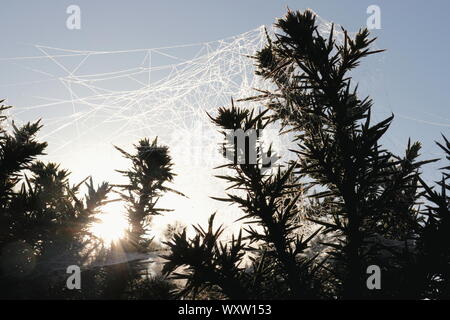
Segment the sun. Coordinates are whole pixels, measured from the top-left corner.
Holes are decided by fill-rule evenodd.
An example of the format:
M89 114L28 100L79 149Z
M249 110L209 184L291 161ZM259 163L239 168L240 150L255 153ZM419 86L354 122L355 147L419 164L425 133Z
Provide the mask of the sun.
M127 220L125 216L119 212L106 212L100 214L98 218L99 220L98 222L93 224L90 228L90 232L95 236L101 239L108 244L119 240L124 237L128 224Z

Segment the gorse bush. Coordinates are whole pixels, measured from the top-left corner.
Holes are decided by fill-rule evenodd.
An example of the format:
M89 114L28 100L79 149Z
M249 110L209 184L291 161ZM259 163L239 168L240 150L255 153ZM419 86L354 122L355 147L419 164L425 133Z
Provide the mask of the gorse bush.
M334 239L329 244L331 257L344 269L335 275L341 284L336 293L344 298L358 298L369 294L365 283L366 271L371 256L377 256L376 247L370 245L370 240L374 235L389 236L393 234L403 239L409 234L401 234L404 224L414 224L416 219L414 208L417 195L418 170L425 162L416 162L420 146L417 142L409 146L403 158L397 157L380 146L379 141L390 125L393 116L377 124L371 124L372 101L368 98L360 99L352 86L349 72L360 64L360 59L381 51L371 51L369 47L372 42L366 29L359 31L352 40L344 29L344 42L337 45L333 38L333 27L328 38L324 38L318 33L313 13L288 12L285 18L278 21L277 26L282 32L256 55L258 74L276 84L276 89L253 99L263 99L268 108L274 112L273 119L297 132L298 150L299 160L296 167L299 178L310 178L313 187L323 187L323 191L313 194L317 198L327 198L332 206L326 213L328 219L315 221L325 227L324 233L334 232Z
M80 184L70 185L68 179L69 172L52 163L45 164L35 159L43 153L47 144L37 142L35 136L41 126L37 122L27 124L19 128L13 125L13 130L10 134L0 127L0 199L0 221L2 229L0 241L1 255L1 293L3 297L27 298L46 297L55 285L47 276L51 269L56 270L68 267L56 265L62 260L81 266L86 258L83 253L88 227L94 220L98 209L103 203L110 188L106 182L95 189L91 180L87 182L88 194L82 199L79 195ZM6 107L1 106L0 111L4 111Z
M116 148L128 159L132 162L132 168L129 170L116 170L124 175L128 179L129 183L125 185L115 185L123 191L119 192L121 197L128 205L128 216L131 229L128 235L129 241L129 245L136 247L147 247L150 241L145 236L147 230L148 232L151 221L151 217L158 215L165 211L171 211L166 209L156 207L157 202L162 193L168 191L177 192L163 184L173 180L172 163L166 146L159 146L156 139L151 142L147 139L143 139L135 146L137 153L132 155L116 146Z
M221 227L214 231L212 226L214 215L210 219L208 232L196 227L198 234L193 240L186 240L186 233L174 237L173 242L169 243L172 253L166 257L169 261L163 270L168 273L183 265L188 266L188 272L178 273L176 278L187 279L186 290L191 290L196 294L198 290L215 288L228 297L236 299L267 298L272 294L270 287L261 286L274 280L281 282L285 292L284 297L299 298L312 298L317 297L312 259L301 256L310 238L304 240L294 232L299 226L294 222L297 215L296 202L299 198L298 185L291 179L295 164L290 165L287 170L279 170L275 175L264 175L261 170L261 151L257 155L257 164L236 164L232 162L227 166L236 173L231 176L218 176L226 180L236 189L243 190L245 194L241 196L229 193L227 198L218 199L236 204L242 209L244 216L240 219L249 224L249 227L244 229L246 235L243 239L242 232L228 245L219 241ZM233 107L229 109L219 109L219 115L211 120L224 129L262 130L267 126L268 120L263 112L256 116L251 112ZM258 252L258 259L254 258L251 268L245 268L243 258L246 251ZM281 208L286 199L285 195L294 195L281 211ZM250 223L258 225L260 228L253 227Z
M162 252L156 252L165 261L160 275L149 274L146 258L156 250L149 235L152 219L155 215L170 214L170 209L158 207L158 199L167 192L182 194L168 186L174 179L173 165L168 148L146 138L139 141L131 152L115 147L130 163L130 168L118 170L127 181L122 184L102 183L96 187L90 177L75 185L69 182L70 173L56 164L39 161L47 145L35 138L41 126L40 121L7 130L4 126L5 115L0 118L0 298L135 299L450 299L450 245L449 178L450 144L446 137L437 143L446 155L447 164L442 169L442 178L434 187L427 184L421 174L421 167L437 159L419 160L421 143L408 141L404 154L397 155L381 146L380 140L389 128L394 116L375 124L371 118L373 103L369 97L360 97L350 74L365 58L383 51L370 49L374 41L365 28L352 37L345 31L342 42L335 41L334 30L326 37L319 33L313 12L289 12L276 22L277 31L273 37L268 36L266 46L254 54L256 74L272 84L272 90L259 90L257 95L219 109L210 119L225 136L220 144L224 153L223 174L215 176L228 184L224 196L214 199L234 205L242 213L239 222L242 230L227 240L223 238L224 226L214 224L216 213L211 215L207 226L193 226L195 234L189 238L186 228L179 224L168 228L164 235ZM109 247L91 233L90 228L106 203L118 200L124 203L129 225L124 238ZM291 150L294 161L280 163L271 146L264 152L261 131L274 124L293 134L296 147ZM65 283L67 262L82 267L83 286L81 290L67 290ZM381 269L381 288L372 289L368 284L368 270L375 265ZM236 144L228 132L256 132L256 140L248 139L245 145ZM250 101L261 104L258 113L244 106ZM255 160L247 155L254 150ZM9 108L1 105L0 113Z
M35 159L43 153L47 144L38 142L35 137L41 125L37 122L27 124L19 128L13 125L13 130L10 134L0 126L0 221L1 225L0 242L1 259L0 278L1 298L41 299L50 298L120 298L153 297L143 292L145 288L158 287L159 292L165 291L164 297L169 297L172 285L161 279L141 276L143 268L135 261L123 262L130 260L126 252L146 252L149 241L143 237L148 228L149 216L159 214L163 209L154 208L162 192L169 190L163 183L172 179L171 160L166 147L157 145L156 139L151 143L146 139L141 140L136 147L137 155L132 155L118 148L124 155L132 161L132 168L128 171L119 171L128 177L129 184L114 186L104 183L95 188L91 177L75 185L70 184L68 171L53 163L44 163ZM107 199L114 187L128 205L128 215L130 226L126 238L109 248L103 246L100 239L96 239L89 227L95 223L103 205L113 200ZM66 269L70 264L87 268L83 272L83 290L66 290ZM108 259L114 261L112 266L101 264ZM86 196L80 196L80 189L84 186L86 190ZM1 106L0 111L5 111L8 107ZM6 117L2 116L0 120L4 121Z
M244 270L242 255L236 256L227 270L213 262L218 259L214 254L201 255L203 232L187 243L184 235L173 239L169 272L176 266L188 266L188 271L177 276L187 279L190 285L200 289L208 283L220 288L220 283L212 281L193 282L209 272L230 273L241 279L252 276L267 279L259 282L270 287L283 283L285 291L276 297L291 298L424 298L438 290L437 296L446 298L448 261L445 248L444 231L449 202L445 193L447 173L440 184L442 192L437 194L420 179L420 166L436 160L418 161L420 143L408 143L404 156L398 156L382 148L379 141L390 126L393 116L375 124L371 122L372 101L368 98L358 98L356 86L352 86L349 72L358 66L363 58L382 51L369 50L373 40L366 29L360 31L351 39L345 30L343 43L336 43L332 31L326 39L319 33L312 12L290 12L275 24L279 31L255 57L258 74L274 84L275 89L240 101L259 101L266 109L256 117L247 110L232 106L227 109L219 109L219 115L212 120L223 129L263 129L269 122L275 122L295 134L297 160L275 174L261 175L258 165L229 165L237 174L220 178L228 180L234 189L245 190L245 196L228 195L224 200L239 205L249 223L260 225L261 229L247 228L243 238L249 242L243 247L239 236L239 250L255 253L261 266L269 256L271 270L265 275L257 265ZM280 205L284 194L298 194L300 190L307 190L310 199L309 220L324 228L317 231L326 236L327 257L306 257L302 254L315 234L303 241L299 232L301 221L295 220L296 214L294 207L296 196L285 206ZM384 290L369 290L366 284L367 268L374 263L381 268L386 284ZM423 187L426 191L425 197L437 206L427 208L429 213L420 210L418 203L423 194ZM175 255L183 245L193 251L184 250L184 255ZM259 298L252 287L247 298ZM208 248L222 248L222 244L217 241ZM289 177L294 177L295 184L287 184ZM221 288L224 294L232 290Z

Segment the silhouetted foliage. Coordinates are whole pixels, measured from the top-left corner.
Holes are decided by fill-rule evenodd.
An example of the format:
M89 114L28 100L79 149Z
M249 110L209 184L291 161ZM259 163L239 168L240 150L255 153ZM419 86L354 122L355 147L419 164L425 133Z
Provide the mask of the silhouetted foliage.
M54 286L60 285L57 279L64 273L68 263L82 266L87 256L85 248L89 224L93 222L98 209L105 201L110 188L106 182L95 189L91 179L86 184L88 192L84 199L79 197L79 190L84 181L79 184L71 186L68 180L69 172L52 163L47 164L35 160L37 156L42 155L47 143L37 142L35 136L41 126L38 122L26 124L19 128L14 125L11 135L0 127L0 182L1 186L0 197L0 221L2 229L0 235L1 264L0 279L1 295L5 298L48 298L53 296ZM57 295L62 294L57 289Z
M443 192L438 193L426 185L420 177L420 166L437 160L419 161L420 143L408 143L404 156L398 156L382 148L379 141L390 126L393 116L375 124L371 123L372 101L368 98L360 99L349 74L363 58L382 51L369 49L373 41L366 29L360 30L353 39L343 29L344 37L342 44L335 41L333 27L328 38L323 38L316 27L314 14L310 11L289 13L275 24L279 31L254 57L257 65L257 74L276 85L273 91L260 90L260 95L239 101L261 101L266 109L256 117L252 111L236 107L220 108L218 116L211 119L223 129L232 130L264 129L270 122L279 123L285 130L295 134L297 161L289 164L286 169L271 175L261 173L261 152L256 164L235 164L252 146L247 145L245 150L238 150L233 142L227 141L226 150L235 150L235 163L227 166L235 171L235 175L218 177L228 181L232 190L239 190L245 194L228 193L228 197L220 200L237 204L244 212L243 221L257 224L259 228L247 227L243 238L245 246L254 245L251 250L241 244L239 250L257 252L252 259L265 265L266 257L270 258L268 269L274 271L271 278L260 274L257 268L247 268L244 273L272 280L270 284L260 281L269 288L279 287L279 277L287 290L280 296L296 298L336 298L353 299L376 298L422 298L443 297L448 295L448 262L447 227L449 200L445 192L448 172L439 184ZM176 236L171 244L172 253L169 257L168 272L184 265L189 270L176 276L187 280L191 289L201 289L207 286L217 286L228 298L234 298L232 289L221 287L220 281L212 281L204 275L217 270L217 255L211 248L206 255L202 253L204 233L198 230L195 239L187 240L185 234ZM308 243L315 242L316 232L303 242L300 221L294 209L301 189L308 192L309 205L305 208L308 220L323 227L319 234L329 258L302 255ZM374 264L380 266L383 274L383 290L369 290L366 285L367 267ZM235 290L244 293L243 289L246 277L240 276ZM429 204L427 212L421 211L419 205L423 195ZM211 238L210 248L222 246L217 236ZM243 254L233 260L233 267L243 265ZM248 298L257 298L255 287L250 289ZM448 153L448 141L446 146L440 145ZM288 201L285 206L280 205L282 200ZM242 266L234 275L243 272Z
M275 24L282 32L255 56L259 74L275 84L277 88L272 92L264 92L253 100L263 100L268 108L273 111L273 121L279 120L297 134L299 164L295 167L298 178L310 178L310 185L321 191L312 195L317 198L327 198L331 206L327 211L326 219L313 220L325 227L324 233L333 233L333 240L328 243L331 249L329 253L337 263L343 265L342 272L333 272L342 284L335 293L344 298L359 298L370 297L372 293L365 286L366 270L381 249L374 245L373 238L380 236L390 239L403 240L411 238L418 224L415 206L419 196L417 192L420 166L431 161L418 161L420 143L408 144L404 157L398 157L380 146L379 141L391 124L392 116L376 124L371 124L372 101L368 98L360 99L357 95L357 87L352 87L349 72L359 65L361 59L383 50L371 51L369 47L375 39L370 39L367 29L360 30L352 40L344 29L343 44L336 43L333 36L333 27L328 38L323 38L317 30L314 16L309 10L303 13L290 11Z
M101 266L104 260L119 253L125 254L121 243L107 247L90 232L90 226L96 222L102 206L112 200L106 199L113 188L107 182L95 187L91 177L75 185L70 184L68 171L53 163L45 163L35 159L43 153L47 143L39 143L35 137L41 125L37 122L26 124L19 128L12 124L12 133L8 133L5 127L0 127L0 253L0 298L37 299L62 298L95 299L104 298L145 299L169 298L174 285L161 278L143 274L138 260ZM159 214L162 209L155 208L156 201L163 191L170 190L161 183L172 178L170 158L165 147L156 147L156 140L151 144L145 139L140 142L137 157L130 156L133 161L132 170L125 172L130 179L130 185L121 187L130 191L129 196L124 198L130 203L131 234L140 241L140 246L128 246L129 250L144 250L143 243L147 240L143 237L148 228L148 221L139 215L141 207L145 214ZM66 286L67 273L66 268L70 265L76 265L82 267L83 290L69 290ZM80 198L80 190L83 186L87 194ZM0 111L5 111L8 107L1 106ZM6 120L6 116L1 116L0 121ZM134 194L139 197L135 202ZM100 266L95 268L97 262Z
M242 299L450 299L450 202L449 197L450 143L445 135L438 145L445 154L446 165L442 168L442 179L431 186L421 175L421 166L437 160L419 160L421 143L408 141L404 155L397 155L383 148L379 142L392 123L393 116L375 124L371 122L372 100L358 97L357 87L351 83L351 72L365 57L383 51L369 49L373 42L365 28L352 37L343 29L343 42L336 42L333 28L326 39L319 33L313 12L289 12L275 23L278 31L254 57L258 75L274 85L272 90L259 90L259 95L239 101L260 101L263 110L258 112L235 106L219 108L216 116L209 115L225 138L221 146L227 162L219 168L226 172L215 177L227 182L226 196L215 199L238 207L242 214L238 220L242 225L240 232L229 239L224 238L224 226L214 226L215 213L210 216L207 227L194 226L195 233L191 238L183 225L168 226L162 248L149 236L152 217L172 210L158 207L158 199L167 192L181 193L166 186L174 180L173 166L168 147L159 145L157 140L140 139L133 154L116 147L131 163L130 169L118 170L126 179L126 183L111 185L105 182L96 186L90 177L74 185L69 182L70 172L57 164L38 160L48 145L35 138L41 128L40 121L7 127L3 113L10 108L0 103L0 298L5 299ZM91 233L90 228L107 202L119 200L125 204L129 225L125 238L108 245ZM261 131L271 125L280 125L283 131L293 133L297 147L292 152L296 160L274 166L278 159L271 145L264 151ZM69 290L66 286L68 264L82 267L83 290ZM381 288L372 290L367 285L367 268L372 265L381 267ZM166 261L160 274L150 272L148 258L157 254ZM256 139L247 137L243 145L230 138L229 132L256 133ZM112 191L120 195L120 199L109 200ZM254 150L255 160L249 156Z
M264 174L262 170L262 151L259 147L256 164L245 162L232 162L226 166L236 173L229 176L217 176L231 183L230 189L242 190L245 195L227 194L227 198L216 199L237 204L242 210L244 214L241 219L247 224L257 225L257 228L250 226L243 231L248 235L243 240L242 233L231 241L229 247L218 240L223 229L212 230L213 214L207 232L197 226L197 237L188 240L185 232L174 237L173 242L169 244L172 250L171 255L164 257L169 260L164 269L166 273L172 272L178 267L186 266L188 270L181 273L176 273L176 278L188 280L184 293L192 290L195 294L202 289L216 287L227 297L233 299L242 299L269 298L272 293L268 290L270 286L280 286L271 282L284 282L284 293L278 298L318 298L317 283L313 273L318 269L313 265L312 259L302 255L313 235L305 240L295 232L298 227L296 203L300 195L297 189L299 185L289 179L296 164L290 165L287 170L279 170L274 174ZM218 117L211 119L225 131L241 129L245 131L250 129L261 130L265 128L268 122L264 112L254 116L253 112L233 106L229 109L220 108ZM246 251L251 251L259 254L259 260L252 256L253 262L250 268L245 268L243 258ZM234 148L233 140L224 148ZM236 150L236 155L244 154L245 150ZM294 195L290 200L285 195Z
M173 180L172 163L167 146L158 145L156 137L151 143L147 138L141 140L135 145L136 153L131 154L118 147L115 148L126 158L132 161L130 170L116 170L127 178L129 184L113 185L121 190L117 192L126 205L129 228L125 237L116 245L111 248L111 255L122 255L126 257L126 262L113 265L105 268L105 288L103 297L109 299L134 299L138 297L145 299L159 299L152 293L146 293L141 290L154 286L158 290L167 289L165 297L172 297L171 293L173 285L161 278L157 280L149 278L146 269L148 265L140 260L129 260L128 254L135 252L147 253L151 250L150 245L152 241L149 234L152 217L172 210L156 207L158 200L165 192L170 191L183 195L164 184Z
M169 191L176 192L163 184L166 182L172 182L174 175L172 172L172 163L166 146L159 146L155 138L152 143L147 139L141 139L136 147L136 154L131 154L117 147L115 148L123 154L123 156L132 161L132 166L130 170L116 170L128 178L128 184L124 185L114 185L122 189L120 195L127 205L128 217L131 229L127 236L131 246L135 250L140 248L147 249L150 239L146 235L153 216L159 215L163 212L171 210L156 207L157 202L162 193Z
M450 199L448 192L450 185L448 182L450 175L450 142L444 136L444 144L436 142L445 153L448 164L442 168L442 180L437 182L436 187L440 189L439 192L435 190L420 179L421 184L425 190L425 198L429 201L422 213L426 218L420 229L417 247L418 256L415 260L410 272L414 278L414 292L417 292L420 298L446 299L450 299L450 246L448 245L450 242Z

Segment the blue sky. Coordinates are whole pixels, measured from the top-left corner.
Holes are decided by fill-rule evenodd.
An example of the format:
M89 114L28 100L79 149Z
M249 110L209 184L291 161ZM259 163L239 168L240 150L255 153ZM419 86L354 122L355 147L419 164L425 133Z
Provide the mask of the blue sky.
M380 118L392 110L397 116L386 140L388 147L399 153L409 137L423 142L425 156L434 157L441 154L432 142L442 133L450 133L450 94L448 76L450 72L449 54L450 50L448 13L450 9L450 2L440 0L418 1L333 1L329 0L267 1L248 0L244 1L108 1L104 0L88 1L39 1L3 0L1 5L0 34L2 41L1 58L35 55L39 54L32 45L38 44L62 48L86 50L126 50L138 48L150 48L216 40L242 33L264 24L268 25L285 13L287 7L294 9L313 8L322 18L338 23L352 32L365 25L367 17L366 8L374 4L380 6L382 29L373 31L379 39L376 46L389 50L371 61L374 68L366 74L374 79L362 91L371 95ZM65 25L67 16L66 9L71 4L80 5L82 26L81 30L68 30ZM18 87L2 87L2 97L8 98L9 104L24 103L27 92ZM8 65L1 63L2 72L0 84L6 84L15 77ZM435 179L434 169L426 172Z

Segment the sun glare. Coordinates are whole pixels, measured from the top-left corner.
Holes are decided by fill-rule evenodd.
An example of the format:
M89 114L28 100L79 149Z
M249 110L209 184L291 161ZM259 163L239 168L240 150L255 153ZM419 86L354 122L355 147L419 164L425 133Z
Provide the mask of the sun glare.
M117 212L112 213L102 213L99 218L100 221L96 223L91 226L90 231L97 237L101 239L106 243L111 243L120 239L124 237L126 229L128 224L125 216Z

